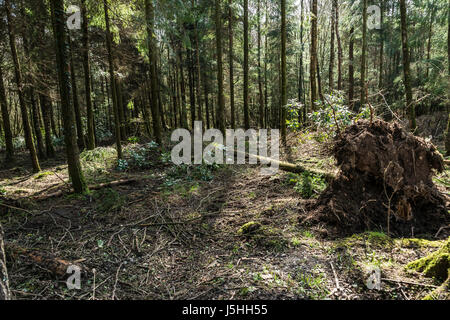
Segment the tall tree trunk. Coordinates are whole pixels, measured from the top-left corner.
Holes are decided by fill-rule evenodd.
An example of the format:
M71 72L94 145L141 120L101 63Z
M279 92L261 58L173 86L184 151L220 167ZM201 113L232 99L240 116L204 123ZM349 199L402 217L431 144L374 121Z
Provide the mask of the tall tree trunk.
M250 128L249 109L249 69L249 45L248 10L248 0L244 0L244 50L244 80L243 89L244 121L244 125L246 130Z
M216 115L219 128L224 135L225 133L225 112L224 93L223 76L222 53L222 32L221 9L221 0L215 0L215 20L216 42L217 66L218 95L218 98L217 115Z
M363 0L363 15L362 38L362 42L361 65L361 75L360 102L362 108L366 103L366 66L367 38L367 14L368 0Z
M380 19L381 25L380 36L381 40L380 42L379 63L379 77L378 86L379 90L382 90L383 84L383 71L384 73L383 64L384 64L383 59L384 50L385 32L383 24L384 24L384 16L385 4L385 0L381 1L381 15Z
M10 0L5 0L5 5L7 17L7 25L10 43L11 52L14 66L15 75L16 83L18 91L19 103L21 111L24 132L26 145L29 151L32 164L33 171L38 173L41 169L40 168L39 162L33 140L32 132L28 115L28 111L25 102L23 91L22 74L21 76L20 66L17 53L15 41L15 36L14 32L12 28L12 20Z
M201 81L200 58L199 37L197 25L197 21L198 20L194 21L194 30L195 50L195 54L196 62L195 60L196 72L196 83L197 105L197 115L198 121L202 121L202 125L204 128L203 119L203 114L201 96ZM192 6L194 10L195 8L195 2L196 1L192 0Z
M330 91L333 90L334 86L334 79L335 47L335 28L337 0L333 0L332 6L331 19L331 28L330 47L330 51L329 72L329 87Z
M402 41L403 61L405 94L406 98L406 106L409 115L410 129L414 132L416 128L415 109L412 99L412 92L410 76L410 67L409 48L408 44L407 23L407 17L406 0L400 0L401 26Z
M427 80L429 76L429 67L431 56L431 44L432 40L433 28L434 16L435 12L434 1L431 5L431 13L430 20L428 37L427 50L427 61L426 76Z
M82 38L83 48L83 64L84 74L85 94L87 117L87 149L92 151L95 147L94 113L92 107L91 81L90 74L89 49L89 39L86 0L82 0L81 6L82 22L82 30L83 34Z
M116 150L117 148L118 160L123 158L122 152L121 141L121 134L120 127L121 127L119 115L119 107L117 99L117 93L115 81L114 66L112 48L112 36L110 30L110 25L107 0L103 0L106 29L106 40L108 56L109 71L110 81L110 89L113 102L113 108L115 128Z
M333 0L335 3L335 15L336 19L335 20L336 36L338 48L338 90L342 90L342 71L343 55L343 51L342 47L340 34L339 29L339 5L337 0Z
M182 45L181 40L178 45L177 51L178 53L178 61L180 69L180 80L181 102L181 119L182 127L186 129L188 128L187 112L186 105L186 93L185 86L184 69L183 64Z
M70 64L70 72L72 88L73 102L73 108L75 115L76 126L77 130L76 129L78 140L78 145L80 150L85 150L85 144L81 117L81 113L78 96L78 89L76 79L75 69L73 57L73 48L72 41L70 35L68 35L69 46Z
M189 63L188 72L189 87L190 101L190 105L191 125L192 130L194 127L194 123L196 119L195 112L196 99L195 99L194 78L194 70L192 53L192 49L188 49L188 59Z
M14 158L13 136L11 128L10 117L8 110L5 87L4 88L3 71L3 66L2 68L3 61L0 60L0 103L2 118L4 135L6 147L6 155L5 162L11 162Z
M162 140L160 117L159 107L157 103L158 99L157 86L156 63L156 46L154 40L153 30L154 22L154 13L153 0L145 0L145 12L147 24L147 37L149 52L150 73L151 81L151 87L152 103L151 107L153 124L153 132L155 139L158 144L161 144Z
M46 149L46 153L48 157L53 157L55 156L55 152L52 141L51 132L51 127L50 110L52 107L51 102L47 95L47 93L39 94L40 98L40 102L42 115L44 124L45 134Z
M33 81L32 77L30 73L25 73L25 80L27 84L25 88L25 91L28 98L28 101L31 106L31 123L34 130L35 139L39 158L44 159L46 158L46 154L44 151L45 146L43 140L40 122L38 107L35 96L35 90ZM32 61L30 53L28 37L27 36L27 29L24 29L22 38L23 40L24 53L28 60L26 63L30 64ZM25 20L26 16L24 10L24 6L22 4L21 11L22 16Z
M266 33L265 31L264 42L265 42L264 49L264 93L265 115L265 122L267 127L271 126L270 125L269 120L268 94L268 83L267 79L268 73L267 59L268 53L268 39L267 32ZM268 6L267 1L269 0L265 0L265 26L266 32L268 28L268 22L269 18L268 13Z
M258 77L259 99L259 122L260 128L264 128L264 103L263 88L261 70L261 7L261 0L258 0L257 5L257 26L258 58L257 56L258 63Z
M286 25L286 0L281 0L281 107L281 131L282 141L285 146L286 144L286 128L287 108L286 110L287 102L287 90L286 67L286 45L287 39L286 41L287 36Z
M317 74L316 76L318 62L317 59L317 0L312 0L311 13L311 30L310 61L310 96L311 110L316 110L315 102L318 98L317 85Z
M354 107L354 46L355 28L352 26L350 30L349 41L349 85L348 102L352 110L356 109Z
M51 6L54 24L57 65L60 85L61 107L63 116L64 136L66 151L69 175L71 179L73 187L76 193L87 193L88 189L83 176L79 159L79 152L76 140L76 136L74 124L74 111L71 102L71 92L70 76L68 72L69 68L69 58L67 50L67 36L65 27L66 23L63 0L51 0Z
M447 46L448 52L448 77L450 77L450 0L448 2L447 12L448 16L447 18L448 30ZM450 157L450 113L447 124L446 135L445 143L446 155Z
M230 98L231 120L231 128L236 129L235 105L234 82L234 71L233 62L234 58L233 53L233 19L232 4L232 0L228 0L228 15L229 23L228 21L229 41L229 71L230 93Z

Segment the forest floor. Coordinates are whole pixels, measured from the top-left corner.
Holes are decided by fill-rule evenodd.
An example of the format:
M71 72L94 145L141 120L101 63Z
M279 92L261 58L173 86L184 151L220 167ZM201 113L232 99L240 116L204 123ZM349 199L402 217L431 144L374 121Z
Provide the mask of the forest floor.
M66 194L38 201L34 199L68 187L68 177L64 157L42 162L43 172L31 175L26 153L8 169L0 170L1 192L16 205L0 208L0 221L4 226L6 244L40 250L62 259L80 264L88 271L82 274L81 290L69 290L64 280L21 255L14 256L7 263L13 297L17 299L395 299L422 299L440 284L417 273L405 271L405 264L435 251L445 240L431 235L426 239L389 238L381 229L336 239L323 238L298 223L299 214L314 199L304 199L300 176L282 172L272 176L260 175L258 166L218 166L176 167L169 163L170 153L159 155L153 145L135 143L124 147L129 159L117 167L113 147L104 147L82 154L82 163L89 185L123 179L136 179L128 184L95 190L86 196ZM333 158L329 156L320 136L312 134L301 134L290 137L290 152L282 156L286 160L332 172L336 170ZM365 283L372 268L381 268L381 290L369 290ZM434 180L446 195L450 189L450 173L448 169ZM312 189L312 198L325 186L325 181L316 181Z

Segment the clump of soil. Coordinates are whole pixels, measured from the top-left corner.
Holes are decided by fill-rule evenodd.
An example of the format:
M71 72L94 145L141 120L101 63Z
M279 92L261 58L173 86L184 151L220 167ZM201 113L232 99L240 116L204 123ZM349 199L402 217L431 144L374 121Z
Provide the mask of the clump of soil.
M398 123L388 123L381 120L369 121L362 120L350 126L335 139L333 153L341 170L338 176L322 194L317 201L309 205L309 214L300 218L302 224L327 225L325 234L346 235L371 230L382 230L386 232L389 226L390 234L396 236L426 235L437 232L441 226L450 223L450 216L447 212L444 197L433 184L432 177L436 172L440 172L444 169L443 158L437 151L433 144L404 130Z

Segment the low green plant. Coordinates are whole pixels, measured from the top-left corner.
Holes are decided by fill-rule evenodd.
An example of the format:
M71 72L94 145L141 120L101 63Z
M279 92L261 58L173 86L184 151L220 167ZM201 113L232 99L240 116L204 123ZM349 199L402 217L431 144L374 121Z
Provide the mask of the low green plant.
M305 171L295 180L295 184L294 189L301 194L303 198L309 199L315 197L319 194L324 191L327 186L325 179L320 175L314 175L309 172Z

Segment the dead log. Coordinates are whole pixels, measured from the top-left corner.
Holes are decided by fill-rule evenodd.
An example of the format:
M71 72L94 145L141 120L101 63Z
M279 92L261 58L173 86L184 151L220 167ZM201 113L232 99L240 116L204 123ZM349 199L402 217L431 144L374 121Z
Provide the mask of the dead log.
M38 249L34 249L24 248L14 244L6 244L6 250L8 253L8 257L14 260L20 257L24 258L28 263L35 264L44 269L48 271L58 277L62 278L67 275L67 271L70 266L74 266L78 267L82 271L88 271L87 267L82 267L79 263L84 260L80 260L73 262L58 258L51 254Z
M138 180L136 179L123 179L114 181L111 182L94 185L89 186L89 190L98 190L104 188L113 187L117 186L130 184L135 182ZM36 202L48 200L48 199L53 198L59 197L66 193L64 190L59 190L59 191L45 195L32 198L32 200L36 201ZM70 193L74 192L73 188L70 192Z
M251 155L262 163L271 163L278 166L280 170L288 172L293 173L299 174L305 172L309 172L316 175L320 175L324 177L327 181L331 181L335 178L334 174L323 170L317 169L311 169L298 164L294 164L265 157L257 155ZM235 150L235 153L238 154L245 155L248 159L249 154L241 151Z

